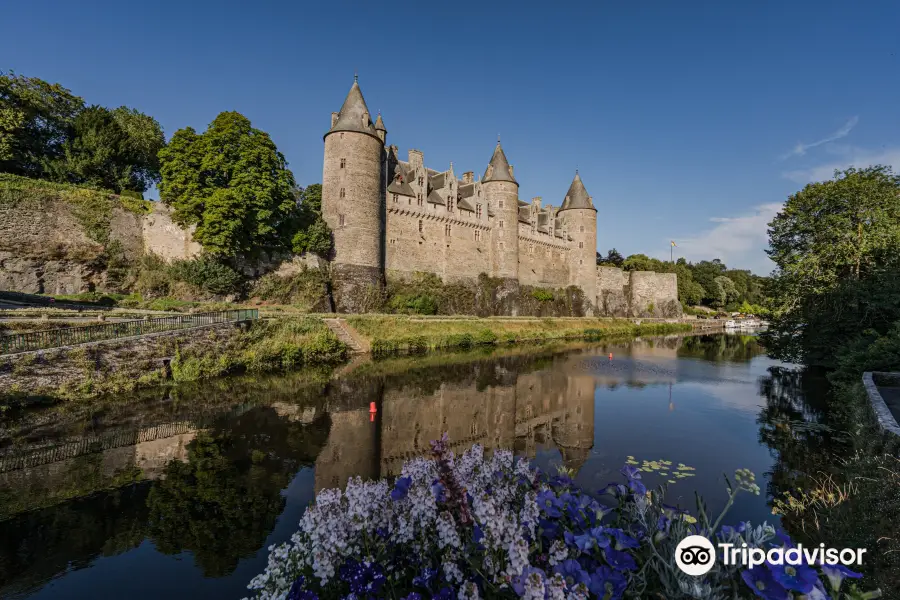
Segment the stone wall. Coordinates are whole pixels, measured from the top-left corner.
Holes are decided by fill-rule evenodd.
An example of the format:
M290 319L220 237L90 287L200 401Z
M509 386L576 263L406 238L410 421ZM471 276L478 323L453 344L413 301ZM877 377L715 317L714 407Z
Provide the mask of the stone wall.
M185 230L171 220L171 211L162 203L154 202L150 213L141 220L141 233L142 247L145 252L156 254L167 261L189 259L198 256L202 249L200 244L192 240L192 229Z
M677 275L673 273L661 273L637 271L627 272L616 267L597 267L597 310L601 316L674 318L682 316L682 308L678 300Z

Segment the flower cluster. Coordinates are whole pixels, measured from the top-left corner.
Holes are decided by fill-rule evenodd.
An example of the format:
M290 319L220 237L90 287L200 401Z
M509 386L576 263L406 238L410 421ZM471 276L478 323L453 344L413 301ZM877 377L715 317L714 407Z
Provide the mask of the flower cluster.
M452 454L446 436L432 444L432 459L417 458L407 462L394 482L351 479L345 490L323 490L305 513L291 543L271 548L267 569L248 584L260 599L364 598L443 599L514 598L573 600L595 598L610 600L626 597L731 597L752 592L765 598L790 598L786 595L764 595L765 590L823 590L818 571L806 566L790 571L755 569L751 575L717 568L700 580L679 573L674 567L674 547L685 535L698 534L759 546L774 538L774 529L744 525L716 529L701 510L697 517L662 503L660 492L648 491L635 465L623 468L624 483L611 484L595 497L577 487L565 473L545 477L524 460L515 460L510 452L496 451L488 457L477 444L458 458ZM734 493L753 488L753 477L741 471ZM857 574L825 571L825 576L840 579Z

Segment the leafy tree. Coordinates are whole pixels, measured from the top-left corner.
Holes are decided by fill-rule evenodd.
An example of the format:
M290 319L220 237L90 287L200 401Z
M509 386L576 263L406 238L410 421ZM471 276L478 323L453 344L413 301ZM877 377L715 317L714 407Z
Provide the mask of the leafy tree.
M296 191L297 203L296 218L293 226L295 231L292 240L292 248L295 253L313 252L323 257L327 257L332 249L332 233L322 216L321 202L322 198L322 184L312 184L305 189Z
M625 259L622 264L622 268L627 271L653 271L653 260L654 260L643 254L634 254Z
M604 257L598 253L598 265L603 265L619 267L621 268L625 259L614 247L608 251L606 256Z
M692 271L693 279L705 289L708 295L703 300L712 302L715 298L715 287L714 282L715 278L723 275L727 269L725 264L719 259L715 259L711 261L701 261L692 265Z
M0 171L39 178L45 174L44 164L61 156L75 117L84 108L84 101L59 84L51 84L43 80L0 71Z
M157 153L165 145L164 136L160 126L154 119L135 110L124 107L112 111L99 106L92 106L80 112L74 119L70 138L62 145L62 156L52 160L45 160L44 165L49 177L54 180L108 189L118 193L128 190L143 193L151 185L159 180L159 165Z
M691 279L683 278L680 274L678 279L679 301L684 305L695 306L701 303L706 293L703 287Z
M834 364L834 350L869 328L883 335L900 316L900 284L896 283L900 272L900 179L887 167L875 166L859 170L853 168L836 173L833 180L810 184L789 198L784 208L770 223L768 253L778 268L770 290L778 314L767 336L767 343L773 355L779 358L830 367Z
M168 145L159 154L162 178L159 188L162 201L173 208L173 218L183 226L196 225L194 237L210 254L225 257L252 256L260 250L291 250L293 239L287 235L291 230L290 223L295 219L296 201L293 192L296 182L283 157L267 133L252 127L249 119L236 112L222 112L210 125L206 132L199 134L190 127L177 131Z
M723 275L715 278L713 281L713 289L715 295L713 299L713 306L719 308L723 307L728 304L735 301L738 297L738 293L734 283L731 279Z

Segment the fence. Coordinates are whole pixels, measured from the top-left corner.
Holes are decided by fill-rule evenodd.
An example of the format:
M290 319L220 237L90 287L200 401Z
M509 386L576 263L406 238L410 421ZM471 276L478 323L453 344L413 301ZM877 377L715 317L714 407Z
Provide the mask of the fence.
M223 323L248 321L258 319L258 309L237 309L222 311L179 315L77 327L64 328L0 336L0 355L17 353L75 345L144 335Z

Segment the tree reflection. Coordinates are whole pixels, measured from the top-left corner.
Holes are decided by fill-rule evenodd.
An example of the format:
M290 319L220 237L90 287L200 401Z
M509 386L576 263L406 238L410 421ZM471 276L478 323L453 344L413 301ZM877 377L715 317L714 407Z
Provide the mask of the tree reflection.
M757 337L750 335L719 335L705 335L684 337L677 353L679 357L703 359L714 362L748 362L753 358L764 353Z
M173 461L166 466L164 479L151 489L148 499L150 537L161 552L169 554L191 551L197 564L207 577L219 577L231 573L241 558L252 556L261 548L286 504L281 492L301 467L312 465L327 436L328 428L327 419L322 419L309 428L282 418L270 407L251 410L226 429L200 432L188 446L188 462Z

